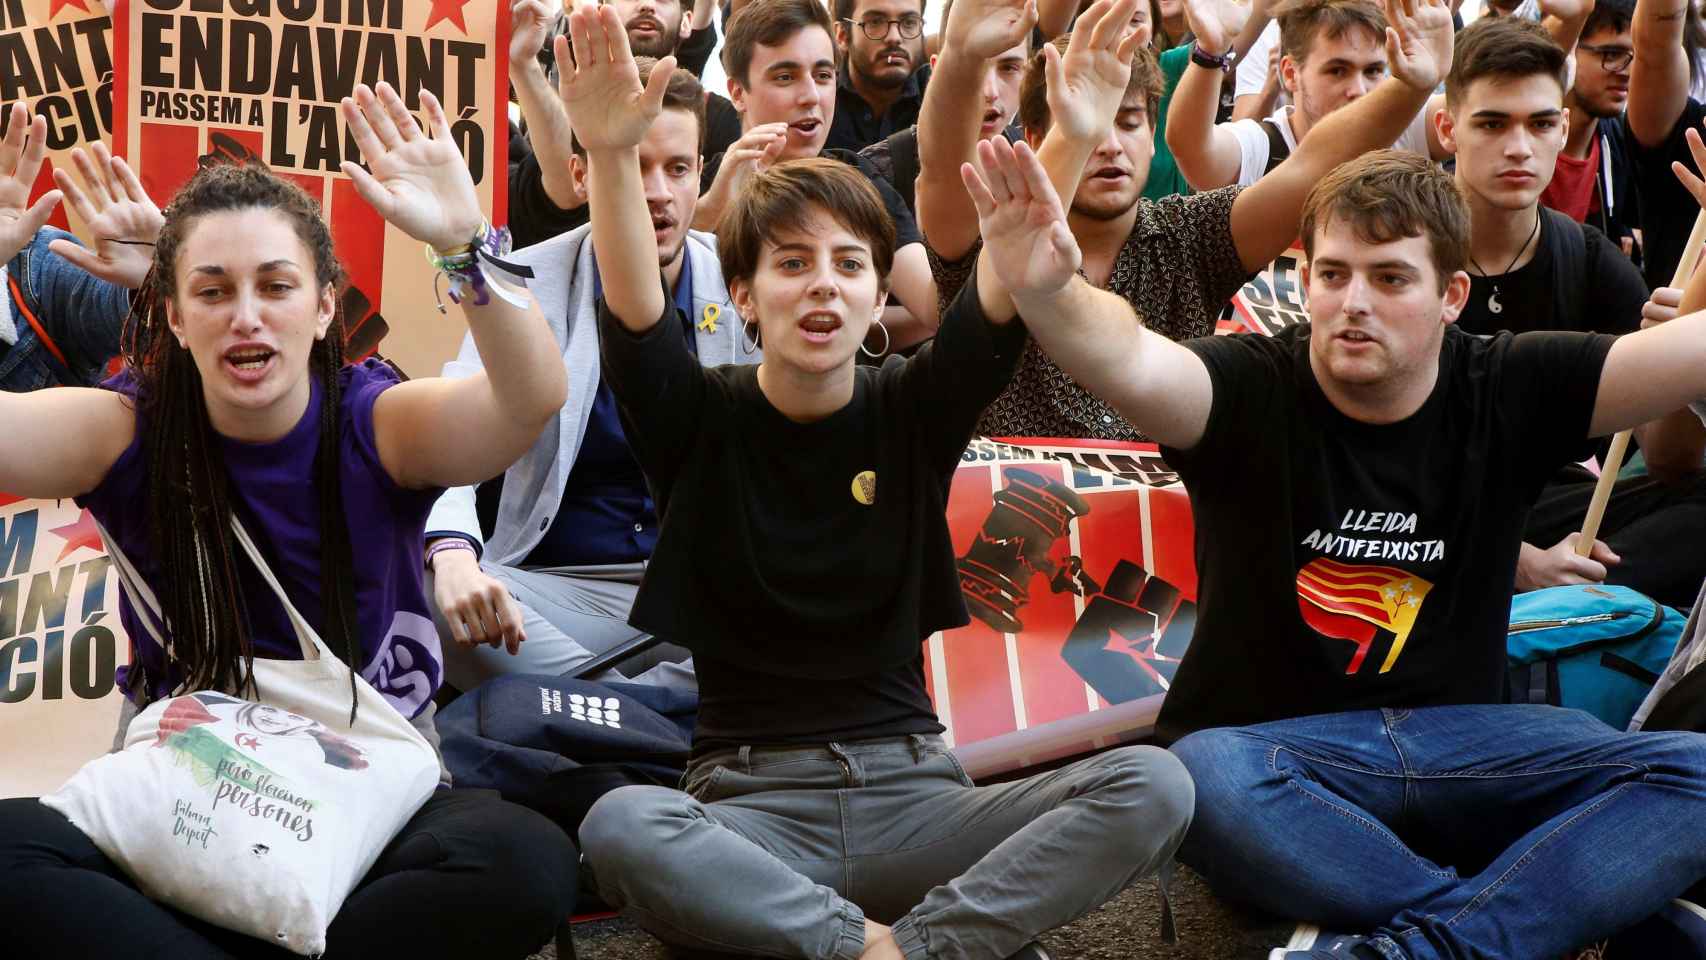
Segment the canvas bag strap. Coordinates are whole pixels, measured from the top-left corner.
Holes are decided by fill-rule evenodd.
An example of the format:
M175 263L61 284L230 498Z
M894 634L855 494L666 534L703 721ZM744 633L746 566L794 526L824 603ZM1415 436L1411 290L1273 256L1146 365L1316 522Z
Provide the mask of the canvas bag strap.
M305 660L317 660L323 658L336 659L322 640L294 606L239 518L233 513L231 517L232 527L237 539L283 606L296 633Z
M120 584L144 628L162 650L166 649L166 642L163 636L164 618L162 607L155 595L138 573L122 549L100 521L96 519L95 524L108 556L119 575Z

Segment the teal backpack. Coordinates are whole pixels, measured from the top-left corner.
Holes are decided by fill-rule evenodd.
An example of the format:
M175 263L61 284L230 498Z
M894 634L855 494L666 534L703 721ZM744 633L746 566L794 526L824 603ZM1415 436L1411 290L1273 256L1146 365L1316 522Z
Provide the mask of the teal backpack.
M1515 703L1541 703L1585 710L1618 730L1626 729L1637 708L1669 662L1686 624L1686 615L1627 587L1600 584L1551 587L1514 596L1507 643L1509 701Z

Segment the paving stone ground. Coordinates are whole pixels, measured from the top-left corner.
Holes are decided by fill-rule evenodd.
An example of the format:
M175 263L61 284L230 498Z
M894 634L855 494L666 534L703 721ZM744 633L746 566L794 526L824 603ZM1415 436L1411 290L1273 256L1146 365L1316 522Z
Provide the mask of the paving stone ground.
M1055 960L1138 960L1151 957L1166 960L1265 960L1268 949L1283 944L1293 929L1289 923L1235 907L1213 897L1199 877L1180 866L1174 885L1174 910L1180 936L1178 944L1164 945L1159 934L1159 898L1154 881L1141 881L1104 906L1073 923L1041 938ZM621 918L577 925L573 930L577 960L710 960L714 956L669 948ZM552 947L529 960L561 960Z

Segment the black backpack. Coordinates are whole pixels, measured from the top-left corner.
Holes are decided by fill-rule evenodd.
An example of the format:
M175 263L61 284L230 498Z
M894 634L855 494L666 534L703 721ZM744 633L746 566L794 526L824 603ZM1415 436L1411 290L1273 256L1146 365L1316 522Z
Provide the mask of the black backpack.
M578 841L578 828L591 806L606 793L627 784L677 786L688 759L698 705L697 692L632 683L600 683L563 677L514 675L495 678L456 699L436 716L442 754L457 787L496 789L505 799L544 813Z

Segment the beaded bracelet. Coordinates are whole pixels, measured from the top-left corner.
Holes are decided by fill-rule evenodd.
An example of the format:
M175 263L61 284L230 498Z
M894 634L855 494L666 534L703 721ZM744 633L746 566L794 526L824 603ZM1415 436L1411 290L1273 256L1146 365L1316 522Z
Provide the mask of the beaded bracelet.
M505 281L514 286L525 288L527 280L534 277L532 268L504 260L511 250L512 241L508 229L483 222L470 243L447 253L436 251L429 244L426 251L427 259L438 272L434 279L435 300L441 314L446 312L439 286L439 275L448 277L448 291L451 301L460 305L467 298L475 305L487 305L493 293L512 305L525 309L528 305L527 298L505 287Z

